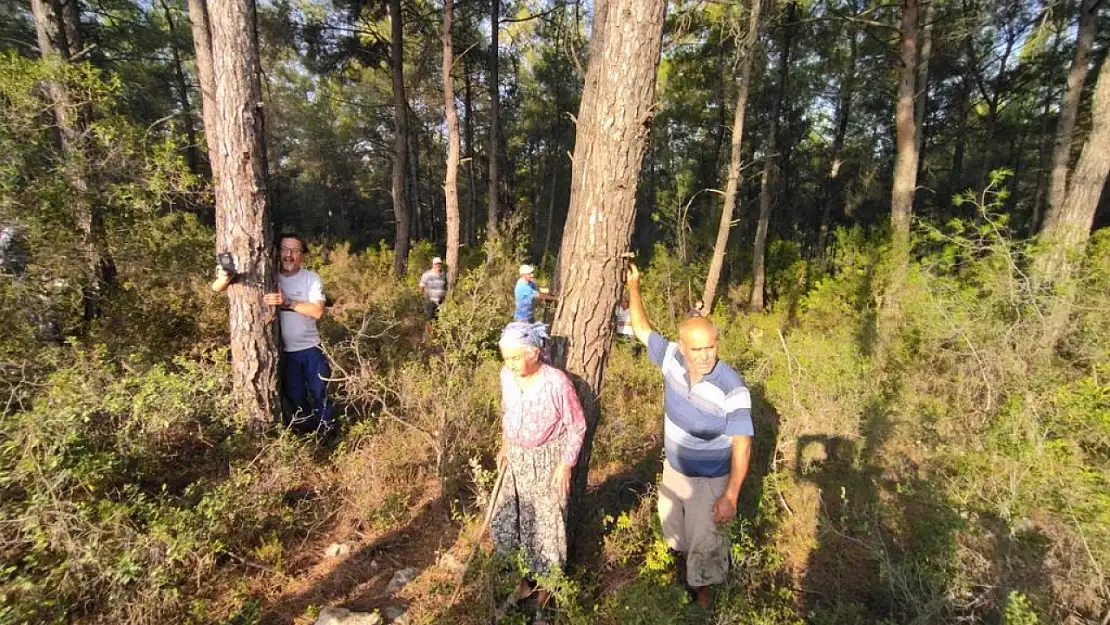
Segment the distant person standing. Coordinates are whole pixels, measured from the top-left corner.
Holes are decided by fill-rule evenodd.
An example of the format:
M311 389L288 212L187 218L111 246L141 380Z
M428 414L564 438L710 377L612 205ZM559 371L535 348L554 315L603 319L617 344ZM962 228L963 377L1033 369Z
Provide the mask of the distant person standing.
M641 352L642 346L637 340L631 324L631 314L629 306L629 299L626 294L621 299L617 306L614 320L618 342L625 342L631 344L632 354L638 356Z
M520 277L515 286L514 291L515 306L514 321L534 322L534 300L550 300L555 299L548 294L548 289L539 288L535 283L534 268L530 265L524 264L519 267Z
M432 262L432 268L424 272L421 276L418 288L425 295L424 312L427 319L434 319L445 297L447 289L447 281L440 257L433 257Z
M325 312L325 297L321 279L315 272L302 268L304 257L308 252L307 242L300 235L288 233L278 236L280 259L277 292L263 294L264 304L279 307L282 350L282 392L295 409L289 426L302 434L320 429L325 435L334 431L332 408L326 394L326 380L330 375L330 367L323 351L316 323ZM224 291L237 278L218 268L218 276L211 286L214 291Z

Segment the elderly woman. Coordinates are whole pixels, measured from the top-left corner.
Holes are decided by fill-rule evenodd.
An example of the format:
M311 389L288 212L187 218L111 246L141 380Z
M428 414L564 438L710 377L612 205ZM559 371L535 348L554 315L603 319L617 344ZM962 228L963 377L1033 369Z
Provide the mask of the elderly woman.
M501 375L503 417L502 426L502 444L497 461L505 473L491 522L492 539L499 554L522 551L531 577L560 570L566 561L566 514L572 469L576 463L586 429L582 408L572 384L565 373L540 361L540 350L547 336L544 324L514 321L503 330L499 344L504 362ZM521 580L512 602L531 592L532 581ZM536 595L542 607L549 594L541 587ZM535 622L545 622L541 614Z

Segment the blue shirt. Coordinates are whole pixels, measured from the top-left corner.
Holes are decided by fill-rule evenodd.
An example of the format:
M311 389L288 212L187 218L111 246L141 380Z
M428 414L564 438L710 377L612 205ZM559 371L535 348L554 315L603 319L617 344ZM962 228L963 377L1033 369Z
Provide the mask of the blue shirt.
M515 305L514 321L519 321L534 322L534 298L539 291L535 284L520 277L514 289Z
M751 416L751 399L742 377L724 362L718 361L712 371L704 376L696 384L690 385L689 370L678 345L653 332L649 335L648 352L650 361L661 369L664 377L664 449L668 463L681 474L691 477L722 477L731 472L731 436L752 436L754 432Z

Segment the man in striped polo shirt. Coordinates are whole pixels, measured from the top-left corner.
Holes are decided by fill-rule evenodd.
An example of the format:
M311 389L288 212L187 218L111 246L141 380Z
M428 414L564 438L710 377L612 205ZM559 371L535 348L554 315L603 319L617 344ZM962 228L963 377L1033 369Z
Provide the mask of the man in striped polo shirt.
M671 548L686 555L687 584L695 591L697 604L707 608L712 602L714 586L725 581L729 564L730 542L724 526L736 516L739 492L748 469L753 430L750 395L741 376L725 363L717 360L717 330L706 317L690 317L679 326L679 342L671 342L652 331L641 301L639 269L630 264L627 280L630 302L631 325L638 340L647 345L649 359L662 370L664 381L664 468L659 490L658 508L664 537Z

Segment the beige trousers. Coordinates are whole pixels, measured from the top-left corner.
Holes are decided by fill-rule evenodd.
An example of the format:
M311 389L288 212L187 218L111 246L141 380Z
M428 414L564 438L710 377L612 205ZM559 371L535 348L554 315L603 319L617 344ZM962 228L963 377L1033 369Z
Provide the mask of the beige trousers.
M687 566L687 585L698 587L724 583L728 571L730 544L726 531L715 524L713 518L713 507L717 499L723 496L729 476L710 478L685 476L673 468L665 459L663 473L659 488L658 509L664 538L669 547L686 554Z

